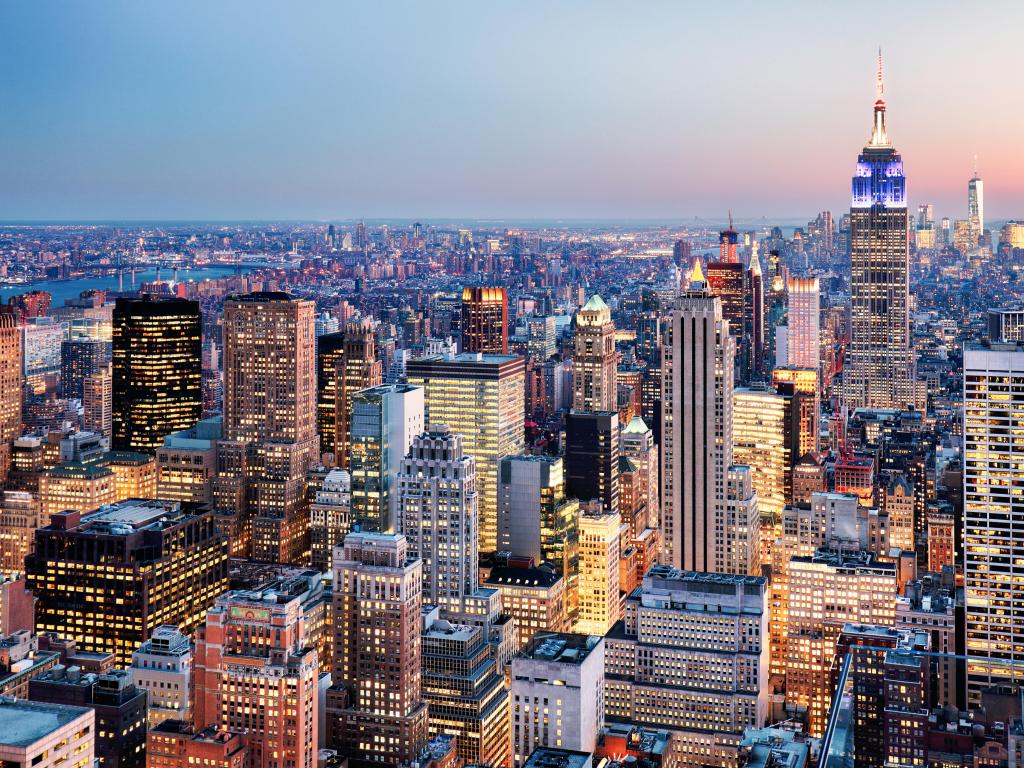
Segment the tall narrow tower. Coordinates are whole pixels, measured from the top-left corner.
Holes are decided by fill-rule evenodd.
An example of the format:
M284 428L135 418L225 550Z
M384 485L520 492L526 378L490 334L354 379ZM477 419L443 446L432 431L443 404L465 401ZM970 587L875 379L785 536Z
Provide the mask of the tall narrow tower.
M844 374L844 398L849 405L884 408L901 407L913 401L914 361L910 343L909 318L909 267L908 216L902 159L890 142L886 131L883 71L880 52L873 128L869 142L862 150L852 182L851 229L851 289L852 313L849 361Z
M573 364L573 409L583 411L617 411L615 329L610 310L601 297L594 294L576 314L576 331Z
M968 220L972 241L972 246L977 244L984 235L984 205L983 180L979 177L975 158L975 166L973 175L968 184Z
M662 393L662 526L664 538L663 561L677 568L700 571L723 571L727 545L718 535L726 508L726 475L733 458L732 409L735 343L729 331L729 322L723 319L721 300L709 292L698 260L689 277L689 288L677 301L669 320L664 347Z

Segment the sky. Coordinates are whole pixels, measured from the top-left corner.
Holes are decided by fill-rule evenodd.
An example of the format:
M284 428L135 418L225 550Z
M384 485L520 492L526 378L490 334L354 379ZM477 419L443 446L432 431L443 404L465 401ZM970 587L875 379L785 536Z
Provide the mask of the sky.
M818 210L846 210L856 155L869 137L877 48L884 49L889 136L903 156L911 205L933 201L938 216L966 217L966 182L977 154L988 219L1024 217L1024 121L1019 44L1024 2L770 2L388 0L348 1L178 0L174 3L11 0L0 7L0 220L464 218L623 218L762 217L813 217Z

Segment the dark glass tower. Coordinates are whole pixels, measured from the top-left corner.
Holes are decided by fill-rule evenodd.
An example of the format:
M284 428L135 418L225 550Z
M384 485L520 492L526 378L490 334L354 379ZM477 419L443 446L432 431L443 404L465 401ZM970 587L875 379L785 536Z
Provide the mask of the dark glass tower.
M142 299L117 299L113 315L113 383L112 420L114 449L152 452L161 446L166 435L192 427L202 416L201 318L198 302L181 299Z
M878 95L874 107L874 123L870 141L860 154L852 184L851 229L851 340L843 387L845 401L852 407L892 408L905 406L914 400L914 362L910 345L909 314L909 254L906 191L902 160L887 138L881 60L879 56Z

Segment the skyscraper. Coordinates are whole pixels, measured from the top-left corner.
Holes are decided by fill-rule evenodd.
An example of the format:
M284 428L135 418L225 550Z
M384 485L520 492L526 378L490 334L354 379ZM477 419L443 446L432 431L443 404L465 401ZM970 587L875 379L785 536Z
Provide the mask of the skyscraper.
M476 457L480 515L480 550L484 553L496 551L497 544L497 500L498 464L502 458L521 453L524 446L524 358L515 356L464 353L448 357L441 355L412 360L408 363L407 376L410 384L423 387L425 391L426 423L444 424L454 433L461 435L465 452Z
M1024 511L1018 491L1024 484L1023 446L1015 435L1024 411L1024 346L1020 343L996 343L989 346L969 345L964 349L964 479L963 539L968 702L975 707L984 688L1001 682L1021 683L1022 675L1018 661L1024 652L1024 625L1015 617L1024 603L1024 588L1016 574L1016 563L1024 543Z
M579 547L580 557L579 604L578 617L573 631L583 634L605 635L621 617L619 558L623 524L617 511L603 510L599 512L582 512L579 518Z
M747 316L750 327L749 338L751 346L751 361L752 373L756 376L763 374L765 369L765 304L764 297L765 293L764 282L758 252L758 244L756 239L753 244L751 258L746 277L747 281Z
M79 336L61 342L61 359L60 392L62 397L79 399L83 398L84 384L86 377L109 368L111 360L111 343L103 340Z
M113 312L112 447L116 449L155 452L167 435L193 426L202 416L201 319L198 302L181 299L143 299L118 299Z
M328 743L335 747L357 767L414 760L428 737L428 709L422 697L421 641L421 617L422 561L410 556L404 535L379 533L350 533L334 557L334 601L335 655L333 683L327 698Z
M504 355L508 354L508 314L506 290L502 287L468 287L463 287L461 314L462 352Z
M787 357L785 362L788 366L808 368L818 371L820 366L820 291L818 278L790 277L787 284L788 303Z
M975 168L974 173L968 184L968 221L973 241L972 245L977 245L983 236L985 230L983 181Z
M320 449L331 466L348 467L352 395L357 391L382 384L382 366L376 355L376 345L372 325L368 322L349 324L343 332L327 334L318 338L318 363L317 424L320 437Z
M463 614L463 598L477 591L479 559L478 504L475 458L464 453L461 436L452 434L444 425L431 425L427 430L414 438L408 454L402 461L397 477L398 513L400 528L408 543L410 556L422 560L424 573L422 599L427 604L441 607L446 616Z
M224 305L224 440L247 455L243 476L255 491L255 515L251 516L252 556L263 562L296 562L309 550L308 511L305 474L319 457L316 427L315 305L313 301L295 299L281 292L261 292L229 296Z
M725 542L718 539L725 508L725 479L733 457L732 411L735 343L729 332L729 322L723 319L720 299L710 294L697 261L689 277L689 289L677 300L668 322L664 350L662 393L662 528L664 536L663 561L684 570L717 571L724 569Z
M886 133L884 91L880 55L873 128L869 143L862 150L852 182L851 233L851 342L843 376L843 398L852 407L898 408L914 401L914 360L910 340L909 313L909 265L908 216L902 159L893 147Z
M84 378L82 384L82 405L83 409L82 426L84 430L94 432L109 439L112 431L112 377L109 370L101 370Z
M21 339L17 323L18 317L14 312L0 309L0 481L6 479L10 463L10 447L12 442L20 436L22 416L22 390Z
M382 532L392 531L396 528L399 497L397 479L404 458L414 440L424 428L424 390L416 385L383 385L360 391L353 396L350 439L351 519L366 529Z
M619 484L618 480L620 447L618 416L616 412L579 412L573 411L566 415L565 476L567 494L584 502L599 499L606 511L619 513Z
M615 329L610 310L601 297L594 294L576 314L576 329L573 362L573 409L583 411L615 411L617 407Z

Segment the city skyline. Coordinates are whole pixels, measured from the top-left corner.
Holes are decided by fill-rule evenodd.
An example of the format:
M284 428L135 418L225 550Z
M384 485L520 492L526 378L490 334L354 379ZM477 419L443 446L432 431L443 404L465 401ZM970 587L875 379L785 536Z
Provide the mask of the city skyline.
M1013 218L1024 202L1024 161L1012 148L1022 116L1005 95L1001 58L1021 10L1008 4L986 4L968 16L916 2L892 9L885 28L850 34L858 9L832 8L825 15L802 3L739 14L704 7L588 5L586 11L527 4L513 12L453 3L435 9L399 4L386 8L311 6L285 14L261 5L191 6L142 14L129 5L70 6L55 20L28 6L2 10L6 28L16 31L0 59L20 76L0 89L12 119L0 131L9 183L0 192L4 220L236 219L463 218L718 218L730 207L741 217L805 217L820 209L842 210L851 149L866 144L871 127L858 118L873 96L873 54L880 44L886 54L893 140L900 145L914 183L907 191L911 205L934 202L939 215L962 216L975 158L986 184L989 219ZM40 35L52 43L45 58L33 55ZM723 29L723 36L686 34L691 29ZM984 116L999 105L1000 120Z

